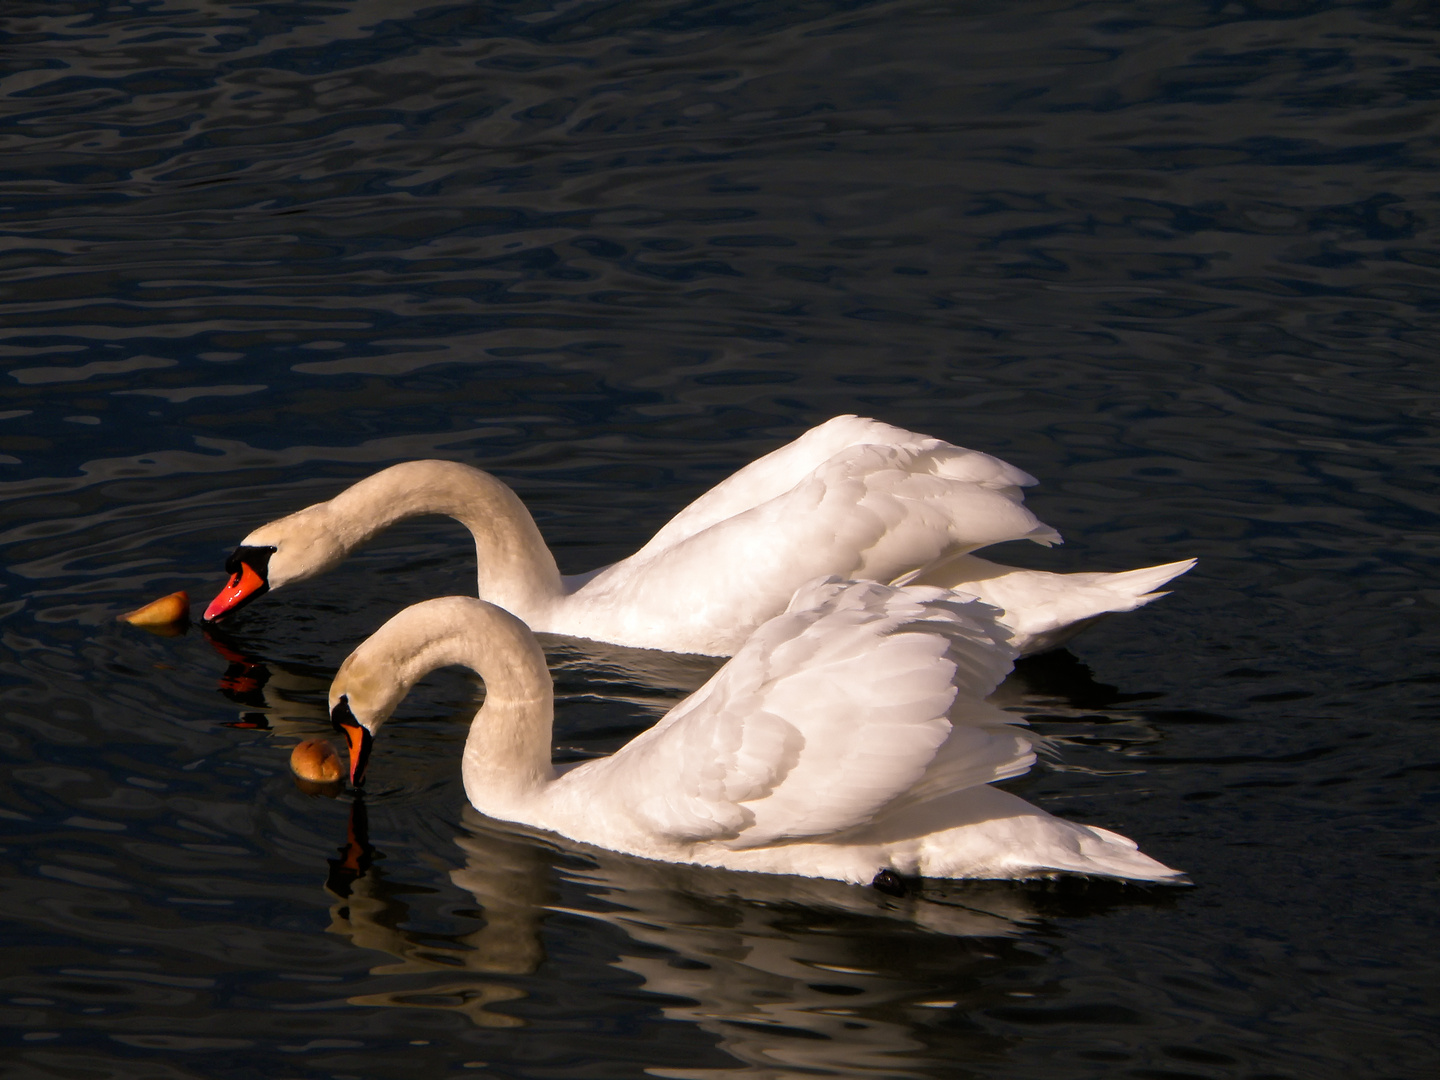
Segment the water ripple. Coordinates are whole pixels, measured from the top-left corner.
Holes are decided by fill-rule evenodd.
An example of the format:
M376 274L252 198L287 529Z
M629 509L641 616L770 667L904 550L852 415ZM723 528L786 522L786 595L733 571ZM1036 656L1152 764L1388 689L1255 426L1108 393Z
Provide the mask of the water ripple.
M904 0L442 3L21 0L7 8L0 136L0 665L4 895L20 934L1 979L10 1053L35 1075L408 1075L415 1070L644 1075L1129 1075L1425 1075L1425 819L1435 786L1425 734L1435 713L1436 389L1436 18L1426 5L1302 0L963 3ZM349 647L408 598L471 589L474 557L453 522L408 522L335 573L250 612L230 637L149 637L112 620L143 597L217 586L223 554L250 529L404 457L444 456L491 468L521 492L568 572L623 557L696 493L817 421L839 412L869 413L1008 457L1042 478L1029 501L1070 543L1005 556L1054 569L1112 568L1201 556L1163 603L1091 630L1070 652L1028 661L1000 693L1064 749L1060 766L1015 782L1028 799L1130 833L1202 884L1175 907L1094 886L944 887L901 906L853 889L654 868L466 817L453 761L477 688L459 675L427 683L389 733L363 834L350 803L301 793L285 772L289 745L327 732L322 689ZM708 666L550 640L562 756L608 753L709 672Z

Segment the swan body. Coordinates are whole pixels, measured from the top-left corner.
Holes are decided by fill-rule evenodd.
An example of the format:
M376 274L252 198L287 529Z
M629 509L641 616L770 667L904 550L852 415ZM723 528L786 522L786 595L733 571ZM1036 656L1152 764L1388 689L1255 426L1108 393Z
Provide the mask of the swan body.
M1180 876L1113 832L1063 821L990 784L1028 771L1037 739L1014 717L983 700L1011 668L1014 650L992 607L948 590L923 586L896 587L830 578L800 588L787 611L763 624L707 683L614 755L559 771L550 763L554 693L543 653L526 625L502 609L477 599L449 597L414 605L396 615L347 657L330 689L332 718L350 740L352 782L361 782L374 733L418 678L440 666L463 663L484 679L487 699L471 725L461 761L465 790L475 808L492 817L532 825L585 843L658 860L869 883L884 869L908 876L1017 878L1065 872L1150 881L1174 881Z
M397 520L434 512L456 518L469 528L477 545L478 595L515 614L534 630L663 651L730 656L763 621L783 611L800 584L824 575L962 589L1004 609L1013 644L1023 653L1051 648L1101 614L1135 608L1158 596L1157 587L1192 566L1193 559L1120 574L1058 574L1009 568L968 556L969 551L1002 541L1025 539L1048 545L1061 537L1024 507L1021 489L1036 480L995 457L869 419L840 415L743 468L681 511L633 556L584 575L562 576L529 512L511 489L493 476L460 463L434 460L400 463L362 480L333 498L262 526L247 536L226 565L233 577L204 613L207 620L219 619L260 594L329 570L361 544Z

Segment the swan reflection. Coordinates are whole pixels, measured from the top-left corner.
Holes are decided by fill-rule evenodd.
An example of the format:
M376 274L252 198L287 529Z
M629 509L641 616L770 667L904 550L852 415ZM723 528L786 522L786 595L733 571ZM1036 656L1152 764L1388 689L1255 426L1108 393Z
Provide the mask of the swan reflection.
M926 1063L925 1043L904 1011L913 1006L938 1014L953 1002L934 1000L935 984L912 976L905 955L916 946L942 949L961 971L967 964L995 962L994 941L1022 934L1035 912L983 887L949 902L918 896L895 899L865 888L828 880L746 873L654 862L588 847L584 866L560 871L565 880L583 888L584 903L561 909L621 929L640 949L620 951L611 964L640 978L642 991L658 995L665 1018L694 1024L717 1038L717 1045L746 1068L647 1069L653 1075L681 1077L789 1075L789 1070L898 1075ZM464 887L480 878L498 827L472 811L464 821L469 833L456 839L468 863L451 878Z
M335 897L329 931L395 958L371 969L371 974L403 985L347 998L353 1005L450 1010L486 1028L523 1027L527 1021L491 1006L526 997L527 976L545 973L545 920L557 912L582 917L625 934L609 964L635 976L665 1018L697 1025L740 1065L714 1068L646 1069L651 1075L681 1077L780 1077L795 1072L920 1076L946 1065L927 1033L955 1013L1009 1003L1005 972L1041 962L1022 940L1034 937L1051 914L1092 914L1113 903L1158 902L1154 893L1131 886L1086 883L928 882L920 893L898 898L836 881L738 872L645 860L579 844L489 819L467 807L456 843L465 861L449 878L474 898L481 929L446 937L406 930L406 887L386 880L365 834L365 803L356 801L341 856L332 862L327 888ZM1004 1052L1004 1041L978 1031L965 1036L986 1053Z
M301 739L330 731L330 725L323 699L329 681L325 672L276 661L263 656L252 646L206 628L201 632L214 651L228 666L217 682L217 691L242 710L237 720L227 722L225 726L240 729L262 730Z
M346 841L339 849L339 858L330 860L325 889L334 897L327 932L349 939L355 946L389 954L395 961L371 968L371 976L404 979L404 987L348 997L352 1005L450 1010L462 1014L479 1027L495 1028L523 1026L522 1019L489 1010L489 1005L526 996L520 988L474 975L522 975L534 972L544 960L540 924L552 898L549 861L535 845L498 838L489 848L487 872L470 886L485 920L479 930L451 936L423 935L402 928L409 910L404 897L419 890L389 880L377 863L377 853L369 842L366 804L359 798L351 804Z

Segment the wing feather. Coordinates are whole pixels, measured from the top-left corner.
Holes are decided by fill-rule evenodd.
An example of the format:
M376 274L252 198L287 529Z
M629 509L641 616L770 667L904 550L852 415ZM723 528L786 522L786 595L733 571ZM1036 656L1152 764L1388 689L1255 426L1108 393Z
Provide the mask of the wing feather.
M782 493L666 545L651 544L636 555L603 571L582 588L589 609L603 612L606 620L644 619L647 612L684 607L689 632L713 653L731 652L804 582L821 575L889 581L951 553L1024 537L1048 544L1059 536L1024 507L1014 481L1028 477L997 460L942 443L927 450L865 444L843 448ZM628 639L644 640L647 626L627 627Z
M797 439L751 462L684 508L652 537L638 555L649 558L710 527L786 493L839 453L855 446L874 445L914 452L939 450L947 451L942 469L953 479L1002 488L1029 486L1037 482L1032 476L999 459L885 423L852 415L839 415L807 431Z
M864 824L898 801L986 782L1021 772L1034 760L1029 741L999 710L980 702L1007 673L1013 655L991 607L930 587L900 588L830 579L800 590L788 611L765 624L711 681L605 763L593 763L608 784L647 794L631 808L640 828L679 844L713 840L739 849L827 836Z

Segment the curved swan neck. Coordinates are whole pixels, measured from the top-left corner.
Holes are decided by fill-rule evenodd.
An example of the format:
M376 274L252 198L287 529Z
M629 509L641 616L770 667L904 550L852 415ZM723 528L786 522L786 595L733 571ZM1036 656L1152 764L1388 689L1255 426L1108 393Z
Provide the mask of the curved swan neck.
M325 504L334 527L353 548L399 520L427 514L443 514L457 519L471 531L476 546L478 595L525 617L564 593L557 565L527 508L508 486L490 474L455 461L422 460L398 464L360 481Z
M459 664L478 672L485 684L487 698L472 723L463 754L465 786L473 801L482 806L533 792L554 776L551 761L553 714L553 684L543 652L525 624L496 605L468 597L446 597L415 605L397 614L353 652L342 666L331 688L332 705L343 693L348 699L353 714L373 732L419 679L437 668Z

